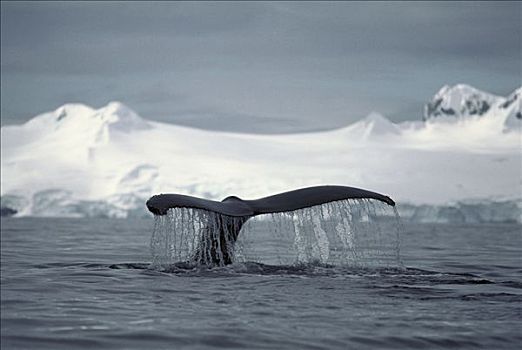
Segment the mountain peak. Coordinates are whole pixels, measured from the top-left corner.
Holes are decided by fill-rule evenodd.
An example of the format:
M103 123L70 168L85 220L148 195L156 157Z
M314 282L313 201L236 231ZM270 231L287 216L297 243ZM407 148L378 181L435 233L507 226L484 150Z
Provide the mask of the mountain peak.
M53 113L56 115L57 121L63 120L65 118L70 115L73 115L81 113L82 114L88 114L94 112L94 109L84 104L80 103L67 103L57 108Z
M396 124L395 124L381 114L376 112L372 112L363 119L343 129L347 131L364 139L368 139L373 137L387 135L396 135L400 133L400 131Z
M112 101L105 106L95 111L95 117L103 120L112 129L125 132L138 129L147 129L150 127L147 122L130 108L118 101Z
M488 112L493 104L499 101L500 97L490 94L465 84L457 84L453 86L445 85L438 91L430 102L425 105L424 120L427 120L440 117L452 117L457 118L471 116L481 116Z
M364 120L369 127L369 132L373 135L397 134L401 133L400 132L396 124L392 122L382 114L375 112L371 112Z
M522 86L510 94L504 102L499 107L507 116L505 121L505 125L507 130L522 130Z
M79 103L68 103L59 107L52 111L37 115L25 123L24 125L29 128L39 129L51 127L52 128L62 126L60 125L71 123L72 119L84 118L89 115L93 114L95 110L87 105Z
M138 115L131 109L120 102L112 102L101 108L94 109L86 105L77 103L63 105L53 111L41 114L33 118L22 126L28 135L33 135L28 138L34 138L40 135L61 140L81 138L84 145L93 143L107 143L113 132L120 133L128 133L135 130L142 130L151 128L149 123Z
M381 114L373 111L367 115L364 119L368 124L369 122L376 123L381 123L388 124L392 122L387 118Z
M507 98L505 102L500 105L500 108L505 109L509 108L511 106L515 103L516 105L517 101L520 105L520 101L522 94L522 87L519 87L510 94Z
M111 101L105 106L101 108L109 112L117 114L135 114L135 112L127 106L121 102L119 101Z

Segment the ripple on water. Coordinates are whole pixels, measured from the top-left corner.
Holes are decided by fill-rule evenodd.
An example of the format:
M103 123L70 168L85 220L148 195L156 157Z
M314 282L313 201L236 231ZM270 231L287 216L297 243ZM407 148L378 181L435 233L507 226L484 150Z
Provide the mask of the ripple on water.
M159 270L150 268L148 244L151 222L106 221L33 219L25 221L2 220L1 289L2 349L91 349L254 348L276 349L475 348L517 348L521 342L520 323L522 319L520 254L514 249L520 246L520 227L494 226L467 228L438 225L436 237L428 225L410 226L404 249L411 260L404 261L408 267L349 267L315 263L298 265L246 262L213 269L177 263ZM9 225L27 226L32 229L9 230ZM67 251L56 250L57 242ZM460 255L461 247L466 247L466 255ZM496 250L497 245L510 248Z

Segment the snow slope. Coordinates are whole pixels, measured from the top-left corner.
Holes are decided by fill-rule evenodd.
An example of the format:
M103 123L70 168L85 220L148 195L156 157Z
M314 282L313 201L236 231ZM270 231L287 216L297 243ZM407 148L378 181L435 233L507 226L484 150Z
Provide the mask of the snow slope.
M245 198L254 198L300 187L321 184L341 184L361 187L388 194L401 203L440 205L463 200L521 200L521 175L520 88L507 98L493 96L463 85L442 88L427 108L426 122L394 124L380 114L373 113L361 121L338 130L314 133L279 135L256 135L213 132L149 121L142 118L121 103L113 102L97 110L78 104L68 104L54 111L37 116L23 125L1 127L1 184L2 206L19 210L19 215L80 216L112 216L123 217L143 212L145 200L154 193L174 192L219 199L232 194ZM442 114L450 108L454 110L453 114Z

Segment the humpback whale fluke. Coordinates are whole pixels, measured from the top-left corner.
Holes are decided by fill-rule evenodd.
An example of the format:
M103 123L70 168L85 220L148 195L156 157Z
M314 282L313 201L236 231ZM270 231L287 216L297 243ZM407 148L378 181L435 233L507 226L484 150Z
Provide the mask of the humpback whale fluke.
M246 221L258 215L291 212L332 202L350 199L375 199L393 207L395 203L390 197L374 192L358 188L343 186L315 186L286 192L254 200L244 200L235 196L228 196L220 202L179 194L161 194L153 196L146 202L148 210L157 216L167 215L170 209L189 209L202 211L208 214L205 225L199 229L200 239L195 250L195 261L202 264L225 265L233 262L233 249L241 228Z
M178 208L189 208L202 209L229 216L240 217L297 210L339 200L350 199L375 199L383 202L391 206L395 206L395 202L390 197L374 192L358 188L343 186L315 186L286 192L254 200L243 200L235 196L230 196L224 199L220 202L191 196L176 194L162 194L151 197L146 203L148 209L155 215L165 215L169 209Z

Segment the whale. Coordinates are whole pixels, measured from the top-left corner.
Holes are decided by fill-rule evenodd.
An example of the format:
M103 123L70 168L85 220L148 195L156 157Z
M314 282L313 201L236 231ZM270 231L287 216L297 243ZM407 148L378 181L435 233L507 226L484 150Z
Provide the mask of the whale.
M160 194L152 196L146 203L148 210L156 216L162 216L167 215L169 210L173 210L177 208L189 208L203 210L213 214L213 225L203 229L200 246L196 254L196 260L200 263L208 263L220 265L227 265L233 262L231 244L235 243L239 235L241 228L246 221L255 216L266 214L288 212L342 200L353 199L372 199L380 201L390 206L395 206L395 202L389 196L359 188L335 185L324 185L297 189L257 199L249 200L242 199L236 196L228 196L221 201L217 201L181 194Z

